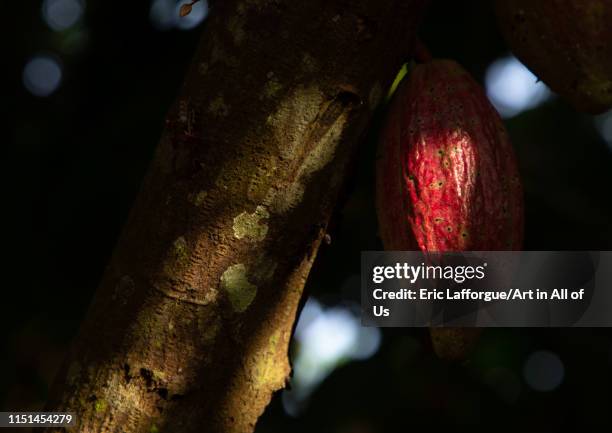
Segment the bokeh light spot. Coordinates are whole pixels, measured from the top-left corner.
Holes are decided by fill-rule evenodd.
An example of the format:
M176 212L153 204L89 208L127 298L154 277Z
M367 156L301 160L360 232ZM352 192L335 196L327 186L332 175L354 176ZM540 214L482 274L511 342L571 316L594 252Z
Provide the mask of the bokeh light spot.
M596 127L600 135L604 141L608 144L611 151L612 151L612 110L610 110L605 113L594 117Z
M159 30L169 30L175 28L182 30L189 30L198 26L208 15L208 4L206 0L201 0L194 4L190 13L184 17L179 16L180 9L183 4L192 2L189 0L181 0L177 2L176 0L152 0L149 17L154 27Z
M370 327L362 327L357 335L357 339L351 351L351 358L358 360L367 359L373 356L378 351L381 341L381 333L378 328Z
M176 2L173 0L153 0L150 9L149 17L154 27L159 30L167 30L174 27L178 18L178 17L174 15L175 6Z
M286 412L290 415L295 416L299 415L307 403L309 397L320 383L339 366L348 361L366 359L374 355L380 346L381 334L379 328L368 328L360 326L359 309L348 306L337 306L325 309L315 298L309 298L306 303L300 315L294 336L295 354L293 361L293 375L291 381L291 389L283 391L282 400Z
M563 381L565 373L565 369L563 363L557 355L549 351L536 351L530 355L525 363L523 371L524 378L527 384L534 390L543 392L552 391L559 387Z
M59 31L65 30L75 25L82 17L84 10L84 3L80 0L44 0L42 7L42 15L46 23L52 30Z
M23 83L27 90L35 96L44 97L48 96L55 92L61 83L62 75L62 68L56 59L48 55L36 55L29 60L26 64L23 71Z
M551 93L547 86L542 82L517 59L513 56L509 56L497 60L490 65L486 73L485 80L487 95L502 117L507 118L513 117L526 110L534 108L541 104L551 97Z
M303 344L307 345L311 355L317 358L318 362L327 363L335 361L349 353L351 348L355 345L357 338L357 330L352 316L350 312L340 308L335 308L316 318L304 332L303 338Z

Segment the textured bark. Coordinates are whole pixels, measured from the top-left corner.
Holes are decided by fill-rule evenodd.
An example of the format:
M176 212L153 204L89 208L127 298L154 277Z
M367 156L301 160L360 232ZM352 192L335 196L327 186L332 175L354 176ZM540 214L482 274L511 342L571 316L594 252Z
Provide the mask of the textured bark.
M180 94L168 116L165 129L150 168L83 325L52 391L48 409L77 412L77 432L250 432L275 391L283 387L290 371L287 353L290 336L302 290L345 175L348 160L392 77L410 52L424 0L379 2L245 0L216 2Z

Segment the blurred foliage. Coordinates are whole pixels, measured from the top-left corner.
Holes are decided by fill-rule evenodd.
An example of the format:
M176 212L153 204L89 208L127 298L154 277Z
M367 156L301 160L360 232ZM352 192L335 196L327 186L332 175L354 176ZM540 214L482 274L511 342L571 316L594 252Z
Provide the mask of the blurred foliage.
M6 121L11 126L4 170L9 221L4 306L1 327L4 342L0 359L0 407L23 410L40 406L67 344L76 331L129 210L161 130L163 118L176 93L200 32L156 31L149 22L147 1L115 3L89 0L82 27L58 33L49 30L40 18L40 2L11 2L4 7L13 49L5 53L4 69L12 80L8 88ZM602 423L609 424L607 393L612 384L611 333L608 329L488 329L469 361L451 365L434 358L425 329L384 329L382 348L373 359L345 364L318 388L306 413L295 419L284 414L279 393L259 423L257 432L397 432L415 429L476 425L491 426L500 431L533 431L588 430ZM612 249L612 203L609 192L612 185L612 153L593 128L592 117L576 113L558 97L541 107L524 113L506 122L519 156L526 194L526 250ZM376 135L385 111L382 107L355 162L348 187L331 229L332 244L323 246L308 284L308 292L330 306L344 300L359 301L359 251L380 248L373 205ZM455 58L480 81L491 61L508 53L498 33L488 1L459 2L433 1L421 35L435 57ZM22 67L31 55L45 50L61 56L65 72L60 90L47 99L28 95L21 82ZM526 355L541 348L555 352L565 364L566 378L558 390L544 394L530 390L521 377Z

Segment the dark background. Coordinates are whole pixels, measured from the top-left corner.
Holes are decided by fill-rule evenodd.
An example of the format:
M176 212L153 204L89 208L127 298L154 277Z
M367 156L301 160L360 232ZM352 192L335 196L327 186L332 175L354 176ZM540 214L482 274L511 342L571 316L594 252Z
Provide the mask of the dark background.
M4 2L3 17L10 49L3 53L5 76L10 79L3 97L8 135L3 168L5 230L4 291L1 303L0 410L24 410L41 408L47 389L100 278L160 134L164 116L178 88L198 38L199 29L158 31L149 20L149 2L108 2L89 0L76 37L74 29L58 32L49 29L41 17L39 1ZM259 432L394 432L480 424L486 430L521 432L588 431L609 423L612 382L612 333L607 329L488 329L468 361L450 364L434 357L426 329L385 329L379 351L367 361L343 363L315 392L306 410L296 419L285 414L279 393L259 423ZM518 154L526 195L526 250L612 250L612 151L594 128L593 117L577 113L558 97L543 105L505 121ZM359 251L382 249L377 231L373 200L375 138L382 114L382 109L362 150L346 196L334 220L331 245L323 246L308 284L308 292L328 306L359 299L359 285L346 283L359 273ZM490 62L507 54L488 2L434 1L420 34L435 56L456 59L481 81ZM29 58L39 52L50 52L62 58L64 78L57 92L43 99L30 94L22 83L23 68ZM523 376L527 356L540 349L556 354L565 366L561 384L549 393L530 389ZM546 364L540 374L547 375Z

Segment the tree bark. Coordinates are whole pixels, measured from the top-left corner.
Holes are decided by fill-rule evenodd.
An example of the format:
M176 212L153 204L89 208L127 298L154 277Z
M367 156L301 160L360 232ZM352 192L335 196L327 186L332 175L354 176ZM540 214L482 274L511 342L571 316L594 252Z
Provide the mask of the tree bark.
M344 178L346 166L375 109L397 71L412 49L415 30L426 0L345 2L339 1L226 0L215 3L179 97L167 116L165 129L141 189L84 322L52 390L48 409L77 412L77 432L191 432L226 433L251 432L274 391L283 387L290 371L288 345L302 290Z

